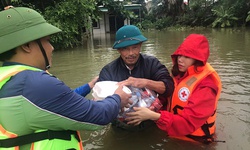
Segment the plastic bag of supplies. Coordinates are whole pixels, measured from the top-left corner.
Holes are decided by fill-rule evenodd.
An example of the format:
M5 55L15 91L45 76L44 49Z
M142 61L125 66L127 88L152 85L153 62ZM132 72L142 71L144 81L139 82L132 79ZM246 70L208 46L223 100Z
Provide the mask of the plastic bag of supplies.
M124 86L123 89L124 92L133 94L131 95L133 96L129 99L132 100L133 104L131 104L129 108L123 108L123 111L120 111L119 115L118 116L118 120L122 121L123 122L126 117L126 113L129 112L134 111L133 108L134 107L146 107L156 112L162 107L162 105L155 92L146 88L138 88L130 86ZM106 97L112 95L118 87L117 82L113 81L99 81L101 82L97 82L93 88L93 92L92 95L94 100L102 100Z
M155 92L146 88L136 88L131 86L127 87L130 89L132 93L132 97L129 99L133 101L133 105L132 103L129 108L124 108L124 110L119 113L118 118L120 121L124 121L124 120L126 117L126 113L134 111L133 108L134 107L146 107L156 112L159 111L162 106L162 105Z

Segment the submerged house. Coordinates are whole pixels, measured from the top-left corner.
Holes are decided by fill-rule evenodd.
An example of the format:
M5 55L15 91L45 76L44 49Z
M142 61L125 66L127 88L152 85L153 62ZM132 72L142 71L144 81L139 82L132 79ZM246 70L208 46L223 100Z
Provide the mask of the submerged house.
M96 35L108 33L113 33L117 31L118 29L124 25L130 24L130 18L124 18L123 16L119 16L115 14L110 13L108 9L102 6L99 6L100 12L101 12L100 19L97 21L93 22L93 33L94 37ZM141 19L141 14L142 8L141 4L126 4L128 5L124 5L125 9L132 11L136 14L138 15L139 19Z

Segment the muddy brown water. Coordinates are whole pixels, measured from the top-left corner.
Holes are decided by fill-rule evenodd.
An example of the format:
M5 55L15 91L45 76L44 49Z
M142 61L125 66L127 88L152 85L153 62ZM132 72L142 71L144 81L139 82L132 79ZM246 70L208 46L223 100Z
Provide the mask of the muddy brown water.
M218 103L217 127L216 132L217 140L227 141L225 143L219 142L213 143L209 145L197 144L168 138L165 133L156 128L152 128L146 131L133 133L112 128L110 125L105 126L104 129L97 131L81 131L84 148L86 150L170 150L174 149L177 150L209 149L216 150L244 150L250 148L250 29L244 28L236 29L211 29L180 31L148 31L143 33L149 40L143 44L142 53L150 54L155 56L170 69L172 64L170 56L188 34L193 33L200 33L206 35L210 43L210 53L209 62L217 71L221 78L223 86L221 97ZM68 85L73 88L89 81L98 74L101 68L106 64L119 56L116 50L111 49L114 39L114 35L108 34L97 35L91 40L84 41L84 46L72 49L59 51L55 51L53 57L53 64L50 72L62 80ZM91 99L91 92L87 97Z

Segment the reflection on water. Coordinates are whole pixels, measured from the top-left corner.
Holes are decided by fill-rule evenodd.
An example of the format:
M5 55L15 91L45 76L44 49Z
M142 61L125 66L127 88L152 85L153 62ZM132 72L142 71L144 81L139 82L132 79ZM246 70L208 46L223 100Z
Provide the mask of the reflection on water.
M215 149L222 150L227 149L231 150L240 149L247 149L250 145L250 29L206 29L202 30L182 31L153 31L143 32L148 39L143 45L142 53L145 53L156 56L169 70L171 67L171 60L170 56L187 35L191 33L201 33L208 37L210 44L210 53L209 61L219 74L222 81L223 87L218 106L217 125L217 140L227 141L224 143L220 142L207 145L196 144L169 138L163 132L156 128L153 128L143 132L129 133L125 131L116 129L109 125L102 130L93 132L87 131L81 132L85 150L101 149L108 150L124 150L131 149L142 150L155 149L159 150L172 149ZM91 80L95 75L96 77L102 67L119 56L117 52L111 48L114 41L114 35L101 35L103 36L94 37L93 41L86 41L84 46L73 49L55 52L53 58L53 65L50 71L72 88L76 87ZM91 98L90 94L86 97Z

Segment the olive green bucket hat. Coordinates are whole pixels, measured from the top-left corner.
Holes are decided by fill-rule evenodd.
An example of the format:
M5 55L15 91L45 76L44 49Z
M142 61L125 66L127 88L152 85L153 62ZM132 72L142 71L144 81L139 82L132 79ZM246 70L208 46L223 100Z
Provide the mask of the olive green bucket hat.
M24 7L14 7L0 12L0 54L17 47L21 45L40 38L56 33L61 31L60 29L46 22L46 20L36 11L32 9Z
M115 42L113 46L113 49L117 49L133 45L143 42L147 40L147 38L142 35L140 29L137 27L133 25L126 25L122 27L116 32Z

